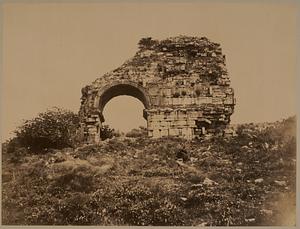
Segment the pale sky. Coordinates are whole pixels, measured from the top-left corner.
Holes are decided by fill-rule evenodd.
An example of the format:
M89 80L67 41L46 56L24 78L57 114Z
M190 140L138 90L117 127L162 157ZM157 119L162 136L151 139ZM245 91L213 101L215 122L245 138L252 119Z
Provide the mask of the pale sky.
M137 51L137 44L141 37L152 37L156 39L163 39L177 35L206 36L212 41L220 43L226 58L226 62L237 102L231 123L275 121L296 114L296 70L297 40L296 5L288 2L284 3L259 3L255 1L251 3L234 1L223 3L215 2L180 3L91 3L3 3L2 47L3 73L1 77L1 134L4 139L8 138L17 125L24 119L30 119L50 107L58 106L77 112L80 105L81 89L105 73L117 68ZM136 99L125 95L113 99L105 106L104 113L106 123L123 132L147 123L142 116L143 104Z

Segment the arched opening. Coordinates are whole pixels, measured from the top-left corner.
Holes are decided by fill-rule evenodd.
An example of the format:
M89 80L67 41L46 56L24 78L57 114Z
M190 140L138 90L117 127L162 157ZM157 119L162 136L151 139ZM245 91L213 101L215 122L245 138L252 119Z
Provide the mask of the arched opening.
M99 107L100 112L102 112L104 107L108 101L117 96L124 95L126 95L134 97L141 101L144 105L145 108L149 108L150 104L149 103L149 99L144 89L140 86L134 83L116 83L113 85L108 86L101 90L102 91L98 94L100 95L96 105L97 106Z
M137 129L141 126L147 127L147 122L143 117L143 113L144 105L137 99L131 96L127 96L121 95L123 96L118 96L111 99L105 106L103 110L103 115L105 118L105 122L102 123L102 125L108 125L109 127L121 132L126 133L133 129Z
M147 126L146 121L140 121L143 116L147 121L147 114L146 109L150 108L150 102L149 97L145 89L139 84L132 82L122 82L114 82L113 84L107 85L100 90L95 98L94 103L94 107L97 109L100 120L99 127L96 132L98 136L104 133L103 132L104 125L106 125L109 123L115 122L111 127L115 129L123 129L126 133L130 127L125 125L119 122L123 122L129 124L133 124L134 128L140 126L136 126L136 124L143 126ZM106 106L112 99L113 110L103 113ZM106 123L105 117L110 117ZM132 102L136 104L131 108L129 107L133 105ZM135 113L140 113L136 116ZM111 119L113 117L114 121ZM110 105L108 108L110 109ZM122 111L122 107L124 108ZM115 101L117 104L116 106Z

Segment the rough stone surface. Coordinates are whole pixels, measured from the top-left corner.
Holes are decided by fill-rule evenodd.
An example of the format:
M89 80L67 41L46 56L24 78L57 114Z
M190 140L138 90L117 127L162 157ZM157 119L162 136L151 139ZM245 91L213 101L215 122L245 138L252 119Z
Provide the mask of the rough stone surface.
M89 85L82 89L80 114L82 127L88 142L100 142L100 129L104 119L102 112L106 103L115 96L124 95L132 96L140 100L144 105L144 117L147 121L148 135L155 138L166 136L179 136L189 139L204 135L223 133L230 121L230 117L234 109L235 102L233 90L230 86L230 82L225 65L225 58L219 44L211 42L206 37L196 37L178 36L159 41L151 38L144 38L139 41L139 49L135 55L118 68L102 76Z

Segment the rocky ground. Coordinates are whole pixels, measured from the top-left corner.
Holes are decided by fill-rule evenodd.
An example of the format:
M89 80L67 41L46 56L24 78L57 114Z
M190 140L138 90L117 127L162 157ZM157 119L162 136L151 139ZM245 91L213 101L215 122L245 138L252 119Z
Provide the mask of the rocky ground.
M84 146L76 149L53 150L42 154L29 154L24 150L9 156L3 150L2 163L2 224L17 225L31 224L44 225L198 225L202 226L227 225L295 225L296 161L295 119L289 119L264 129L255 125L240 126L237 130L238 135L231 138L218 138L204 139L190 142L175 138L149 139L145 137L131 138L116 138L104 141L99 145Z

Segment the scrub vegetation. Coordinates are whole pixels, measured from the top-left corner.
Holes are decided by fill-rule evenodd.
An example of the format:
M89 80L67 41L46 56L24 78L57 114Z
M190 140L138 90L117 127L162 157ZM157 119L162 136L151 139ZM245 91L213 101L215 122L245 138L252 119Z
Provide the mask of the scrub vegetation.
M43 115L23 125L14 139L2 144L2 224L7 225L142 225L167 226L196 225L200 226L233 225L295 225L296 173L296 121L295 117L273 123L237 125L236 135L228 138L214 137L189 141L177 138L169 138L153 139L146 137L144 129L131 131L127 136L122 135L109 138L96 145L87 145L79 144L82 137L76 130L76 115L59 110L58 113L50 113L55 119L50 118L51 122ZM58 132L57 125L63 127ZM65 122L73 125L64 126Z

